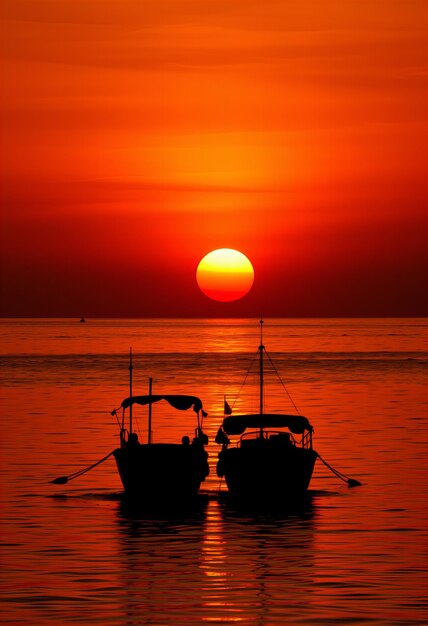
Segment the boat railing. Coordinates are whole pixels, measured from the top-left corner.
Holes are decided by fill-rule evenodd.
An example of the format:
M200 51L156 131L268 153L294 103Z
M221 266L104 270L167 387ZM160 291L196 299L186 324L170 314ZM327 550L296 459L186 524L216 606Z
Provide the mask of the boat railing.
M261 441L269 441L274 444L283 445L287 442L296 447L300 447L306 449L312 449L312 430L306 431L303 434L301 440L296 440L292 434L287 432L275 430L263 430L262 435L259 430L253 430L244 433L240 438L239 445L246 445L247 442L256 440Z
M249 431L245 433L241 436L239 441L240 445L245 445L251 441L262 441L266 442L268 441L274 444L278 442L278 445L285 445L289 444L293 446L298 446L298 443L295 439L292 434L283 431L273 430L263 430L262 435L259 429L255 431Z
M302 443L301 441L302 448L312 449L312 435L313 431L312 429L304 432L302 436Z

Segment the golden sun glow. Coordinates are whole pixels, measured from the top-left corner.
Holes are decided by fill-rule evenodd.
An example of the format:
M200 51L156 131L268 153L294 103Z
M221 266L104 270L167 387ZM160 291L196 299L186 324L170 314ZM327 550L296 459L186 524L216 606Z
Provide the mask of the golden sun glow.
M227 302L236 300L247 294L250 290L254 281L254 271L250 260L243 254L236 250L228 248L221 248L213 251L207 254L199 263L196 274L197 282L202 292L210 298L222 302Z

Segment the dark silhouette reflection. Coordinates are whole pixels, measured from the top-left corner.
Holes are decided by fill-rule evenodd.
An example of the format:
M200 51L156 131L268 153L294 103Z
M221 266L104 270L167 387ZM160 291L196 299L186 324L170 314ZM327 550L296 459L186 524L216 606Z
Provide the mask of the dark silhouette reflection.
M309 491L296 498L285 500L268 498L264 499L260 497L256 500L251 501L246 498L241 499L230 495L228 492L222 492L219 497L219 501L225 510L225 514L230 514L235 511L238 514L250 516L256 519L265 516L270 516L277 517L284 520L300 517L303 519L308 519L313 517L315 513L315 505L318 494L314 491Z
M245 510L225 498L220 499L211 495L201 499L196 508L169 513L165 511L140 511L125 501L120 502L117 514L119 536L117 557L118 573L123 589L125 623L184 623L240 621L263 624L268 623L292 623L291 616L305 597L305 604L310 602L314 579L313 537L316 519L316 498L309 493L306 501L292 510L265 508Z
M162 520L166 523L174 524L180 520L191 523L192 519L199 520L199 523L203 522L209 499L209 496L205 494L199 494L195 497L179 503L175 501L170 502L166 501L154 501L149 505L126 495L124 492L120 497L119 502L118 518L119 522L126 526L128 524L135 524L137 529L144 526L154 520L158 521Z
M242 612L243 621L251 616L255 624L278 623L293 623L292 612L294 603L299 604L304 594L305 602L310 602L314 579L313 569L314 565L313 542L316 513L315 499L308 493L308 497L286 508L270 504L249 507L247 503L243 505L227 497L218 503L218 528L221 532L224 579L223 600L234 598L233 612L231 605L228 615L232 616L235 611ZM212 588L207 595L207 603L221 619L218 605L212 599ZM208 528L216 526L216 515L206 523Z

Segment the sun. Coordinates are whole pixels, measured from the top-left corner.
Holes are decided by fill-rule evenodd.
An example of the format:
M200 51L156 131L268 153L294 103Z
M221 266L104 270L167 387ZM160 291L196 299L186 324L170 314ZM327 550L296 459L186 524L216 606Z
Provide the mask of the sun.
M196 277L198 285L202 292L210 298L222 302L228 302L240 299L250 291L254 281L254 272L253 267L249 259L243 254L236 250L228 248L221 248L213 251L204 256L197 267Z

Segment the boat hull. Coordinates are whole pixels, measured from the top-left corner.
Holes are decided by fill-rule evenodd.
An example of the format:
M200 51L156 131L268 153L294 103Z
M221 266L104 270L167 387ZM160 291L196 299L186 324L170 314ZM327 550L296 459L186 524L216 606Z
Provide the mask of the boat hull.
M121 480L126 494L141 503L177 504L185 502L197 496L201 484L208 474L207 454L202 445L162 444L145 444L133 448L125 446L114 451L114 455Z
M308 489L312 475L317 455L314 450L291 446L287 448L276 448L263 441L253 440L251 445L229 448L224 450L220 453L217 468L217 472L220 477L224 476L230 495L235 498L254 501L269 500L284 502L304 496Z

